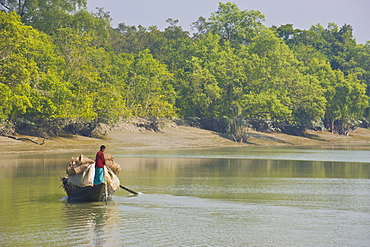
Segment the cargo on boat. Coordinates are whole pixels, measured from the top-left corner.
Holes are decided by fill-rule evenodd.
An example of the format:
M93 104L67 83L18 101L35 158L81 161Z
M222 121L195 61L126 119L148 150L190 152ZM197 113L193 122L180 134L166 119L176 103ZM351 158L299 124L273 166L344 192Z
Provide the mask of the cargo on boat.
M61 178L63 187L67 194L68 198L68 202L90 202L107 201L112 200L113 194L120 187L120 182L117 176L121 169L119 164L115 163L112 155L108 153L104 154L106 160L106 164L104 167L104 174L105 182L103 183L94 185L95 167L95 161L81 154L78 158L72 157L68 164L66 171L66 177Z

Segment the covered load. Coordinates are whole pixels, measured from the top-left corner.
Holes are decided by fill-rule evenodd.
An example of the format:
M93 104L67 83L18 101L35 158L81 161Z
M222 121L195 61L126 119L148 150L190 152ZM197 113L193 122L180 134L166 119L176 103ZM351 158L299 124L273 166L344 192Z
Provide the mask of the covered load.
M70 162L69 160L68 166L66 172L67 175L70 176L77 174L79 174L86 170L89 165L95 163L95 161L81 154L79 157L71 157ZM110 168L113 172L114 174L118 175L121 170L121 168L119 164L114 161L114 157L110 154L108 153L104 153L104 157L106 162L106 166Z

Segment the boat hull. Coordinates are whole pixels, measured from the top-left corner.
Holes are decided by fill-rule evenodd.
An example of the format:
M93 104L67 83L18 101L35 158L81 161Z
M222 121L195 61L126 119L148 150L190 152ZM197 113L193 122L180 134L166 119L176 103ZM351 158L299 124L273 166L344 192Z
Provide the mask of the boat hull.
M106 189L105 187L106 185L103 183L98 185L92 186L80 187L74 188L72 189L65 185L64 183L64 188L68 196L68 202L91 202L108 201L112 200L113 195L114 191L110 185L107 186L107 195L106 194Z

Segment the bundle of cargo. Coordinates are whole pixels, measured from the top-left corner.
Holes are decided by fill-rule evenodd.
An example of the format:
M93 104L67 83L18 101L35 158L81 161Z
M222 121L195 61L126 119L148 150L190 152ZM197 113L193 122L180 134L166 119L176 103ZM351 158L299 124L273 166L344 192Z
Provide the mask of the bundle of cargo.
M68 176L72 176L76 174L79 174L86 170L88 166L95 163L95 161L81 154L79 157L71 157L71 160L69 161L66 173Z
M118 163L114 162L114 158L111 154L107 153L104 153L105 163L106 161L106 166L108 166L114 173L114 174L118 175L121 169L120 165Z

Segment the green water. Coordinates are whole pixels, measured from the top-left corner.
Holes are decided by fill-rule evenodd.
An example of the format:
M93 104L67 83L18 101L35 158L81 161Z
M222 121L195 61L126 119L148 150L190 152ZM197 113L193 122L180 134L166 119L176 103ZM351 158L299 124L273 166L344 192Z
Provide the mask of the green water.
M63 173L70 157L80 154L50 154L4 155L0 167L0 189L1 193L0 214L0 246L370 246L370 168L369 164L370 151L363 150L315 149L229 148L221 149L113 153L123 170L119 176L121 184L143 194L133 197L123 190L116 191L113 201L107 205L103 203L68 204L62 200L65 194L60 185L58 172Z

